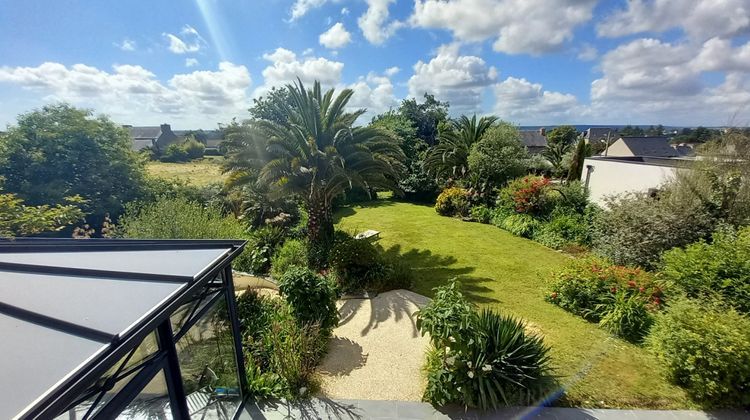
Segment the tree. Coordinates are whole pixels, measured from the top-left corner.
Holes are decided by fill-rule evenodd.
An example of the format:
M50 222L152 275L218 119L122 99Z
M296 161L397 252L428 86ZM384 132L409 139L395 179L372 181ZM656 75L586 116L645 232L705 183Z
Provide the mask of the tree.
M619 131L619 135L625 137L641 137L645 135L645 134L644 130L640 127L638 126L634 126L628 125L624 127Z
M651 137L665 136L665 131L663 125L660 124L655 127L652 125L646 130L645 135Z
M19 116L17 125L10 127L6 135L0 137L0 174L5 180L5 190L16 195L31 206L48 205L52 207L66 204L66 197L79 195L86 201L80 206L84 212L92 215L95 221L102 220L105 214L109 213L114 217L121 213L125 203L139 197L144 185L145 175L143 164L136 153L132 151L132 141L127 131L104 116L94 118L89 110L77 109L65 104L44 107Z
M552 172L554 176L561 177L565 171L565 156L571 148L571 144L560 141L561 142L549 142L542 154L549 162L552 168Z
M424 97L425 101L418 105L416 98L407 99L403 100L398 112L413 123L417 131L417 136L431 146L437 143L441 125L448 121L448 115L449 103L436 100L433 95L425 93Z
M550 130L547 134L547 138L548 144L552 144L554 145L561 144L570 145L574 143L578 137L578 133L575 127L568 125L562 125Z
M480 141L474 144L471 148L468 159L469 171L484 180L488 181L491 186L501 186L509 180L524 174L526 168L525 164L528 154L521 141L518 128L507 122L501 122L486 130Z
M288 103L290 96L289 92L286 87L273 87L266 94L253 100L253 106L249 109L252 119L272 121L282 124L286 122L287 116L285 113L283 104Z
M334 88L323 93L320 83L316 81L312 89L307 89L300 80L293 85L286 85L290 99L273 105L283 111L286 121L258 119L250 122L248 128L237 132L229 142L229 169L243 173L257 171L259 184L268 185L275 194L300 196L308 212L308 236L312 249L312 263L321 266L334 236L332 204L334 198L352 187L394 187L403 168L404 155L393 136L376 127L353 127L354 123L366 110L347 112L345 108L353 93L352 89L344 89L334 98Z
M585 158L593 154L591 145L586 143L585 138L580 137L576 145L571 161L571 165L569 169L567 178L568 182L576 181L581 179Z
M471 119L462 115L458 120L454 121L452 130L441 133L440 142L429 150L424 162L424 166L428 173L436 178L464 178L468 171L468 157L471 147L481 139L487 129L491 127L497 119L495 116L482 117L478 120L475 114Z
M39 206L25 206L23 200L12 194L2 194L0 196L0 237L30 236L45 232L59 231L74 222L83 218L84 214L77 206L83 203L80 197L67 197L67 204L52 206L45 205Z

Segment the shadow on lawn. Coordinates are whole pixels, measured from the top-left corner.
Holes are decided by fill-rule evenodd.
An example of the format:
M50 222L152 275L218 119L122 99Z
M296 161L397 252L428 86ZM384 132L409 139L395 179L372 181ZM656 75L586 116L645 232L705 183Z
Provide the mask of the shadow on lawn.
M387 258L401 258L414 272L414 286L421 286L430 285L430 289L447 284L451 280L455 278L460 281L462 291L468 300L475 303L499 303L498 299L488 296L494 290L483 284L495 282L492 278L473 276L469 275L475 271L475 267L466 266L462 267L455 265L457 261L456 257L438 255L427 249L422 250L412 249L402 254L401 245L395 245L383 251ZM431 289L428 295L432 295Z

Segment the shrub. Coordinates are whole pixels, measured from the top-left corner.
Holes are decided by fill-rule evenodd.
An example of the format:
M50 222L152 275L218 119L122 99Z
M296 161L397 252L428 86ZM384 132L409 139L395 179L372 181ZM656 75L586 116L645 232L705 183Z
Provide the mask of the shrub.
M491 185L498 186L503 185L509 180L521 175L525 172L525 161L529 156L520 138L520 134L517 127L505 122L501 122L486 130L480 140L472 145L467 160L470 173L476 174Z
M575 244L586 245L590 243L590 230L584 216L576 214L563 214L554 215L549 222L543 223L534 232L533 239L551 248L558 249L563 249L566 245Z
M549 213L551 200L548 195L550 186L550 181L548 178L535 176L526 176L526 177L514 179L498 192L497 205L502 208L511 209L518 213L524 213L539 217L543 216Z
M254 291L249 289L237 298L238 316L243 337L246 371L250 390L253 396L283 398L297 398L301 395L298 390L302 387L308 387L315 368L325 350L327 340L321 334L318 325L299 324L289 306L282 300L278 298L260 296Z
M271 259L275 252L284 240L284 230L275 226L264 226L251 232L249 242L247 246L250 248L251 267L254 274L266 274L271 266Z
M600 326L612 334L632 342L637 343L641 342L653 323L653 316L647 307L647 300L643 298L640 294L629 293L623 290L619 290L611 300L613 301L604 303L600 311L604 314L599 322Z
M163 162L169 162L173 163L180 162L185 162L189 160L188 153L182 145L177 143L173 143L168 145L159 158Z
M411 289L414 279L414 274L412 268L400 255L387 253L377 246L378 251L381 256L381 267L379 276L374 280L373 285L378 292L381 292L398 289Z
M484 205L478 205L480 206L475 206L471 208L471 218L475 221L485 224L489 224L491 220L493 215L493 210Z
M205 145L195 139L189 138L183 143L182 147L187 157L187 160L191 160L198 159L203 157L205 153Z
M664 298L662 287L658 284L652 275L640 269L612 265L598 257L576 259L567 264L562 270L554 274L547 300L559 306L568 311L594 322L598 322L608 314L620 300L626 300L633 296L637 296L649 310L655 310L661 308ZM628 309L623 301L617 310L623 311Z
M593 235L594 248L597 253L610 259L617 264L639 266L649 269L656 268L662 253L672 248L684 246L710 236L716 222L701 205L676 199L667 192L654 199L645 193L632 193L608 200L608 210L601 212L594 222Z
M540 227L540 223L528 214L512 214L502 220L500 227L515 235L527 238L531 238L536 230Z
M436 201L435 208L438 214L445 216L464 216L468 214L469 208L469 201L467 191L461 188L455 187L447 188L441 192Z
M341 240L338 240L331 250L329 263L339 281L341 288L345 291L358 291L366 289L370 286L372 281L377 279L381 266L380 255L374 245L367 240L361 240L345 238Z
M271 273L273 277L278 279L282 277L285 272L292 267L307 267L308 260L307 253L307 245L303 240L295 239L290 239L283 244L274 255L271 262Z
M477 314L461 294L455 282L436 290L435 299L418 313L417 324L422 334L430 333L434 348L428 355L427 367L428 383L423 399L438 405L459 403L465 406L487 409L503 405L527 405L541 397L554 383L550 369L549 349L538 336L526 334L524 323L512 317L499 315L489 310Z
M556 210L572 213L583 214L589 204L589 196L588 192L584 186L580 181L567 182L567 183L555 186L551 188L551 193L553 205Z
M750 313L750 227L746 227L737 233L731 230L718 231L714 234L712 244L702 241L688 246L684 249L675 249L664 253L662 275L690 297L708 299L720 297L741 312Z
M709 406L747 406L750 402L750 319L734 310L712 305L700 304L693 300L685 299L672 304L666 313L657 317L655 324L647 341L650 347L667 366L670 380L686 389L691 397Z
M292 267L281 278L279 284L279 292L288 302L296 319L303 324L314 324L319 326L322 334L328 336L338 322L338 312L335 304L337 297L337 292L331 281L325 277L319 275L306 268Z
M143 205L131 204L127 206L125 214L121 217L119 230L125 238L151 239L250 239L241 221L231 216L223 216L217 208L210 206L206 207L182 197L159 199L155 202ZM248 245L240 256L235 259L233 263L234 268L241 271L252 271L251 250L252 246Z

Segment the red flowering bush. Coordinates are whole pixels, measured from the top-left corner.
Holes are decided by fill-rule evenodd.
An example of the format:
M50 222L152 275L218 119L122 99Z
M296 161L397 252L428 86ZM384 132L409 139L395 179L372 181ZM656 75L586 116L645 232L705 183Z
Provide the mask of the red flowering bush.
M549 210L551 201L548 195L550 188L550 178L535 176L526 176L524 177L515 179L499 192L498 201L497 203L499 207L507 208L519 213L529 214L539 216L546 214Z
M603 327L613 333L632 341L640 341L652 323L652 313L662 308L664 301L663 288L651 274L640 269L613 265L602 259L594 257L572 260L561 272L555 274L546 299L568 311L583 317L589 321L601 323Z

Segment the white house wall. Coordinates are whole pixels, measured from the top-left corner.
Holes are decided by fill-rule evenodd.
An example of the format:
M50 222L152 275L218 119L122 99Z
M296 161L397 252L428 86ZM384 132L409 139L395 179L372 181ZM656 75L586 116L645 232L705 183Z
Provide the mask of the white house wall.
M582 180L585 182L589 164L594 168L591 172L588 185L591 201L603 206L605 204L604 200L605 196L617 195L628 192L642 192L647 191L651 188L657 188L674 177L678 168L638 163L585 159L583 175Z

